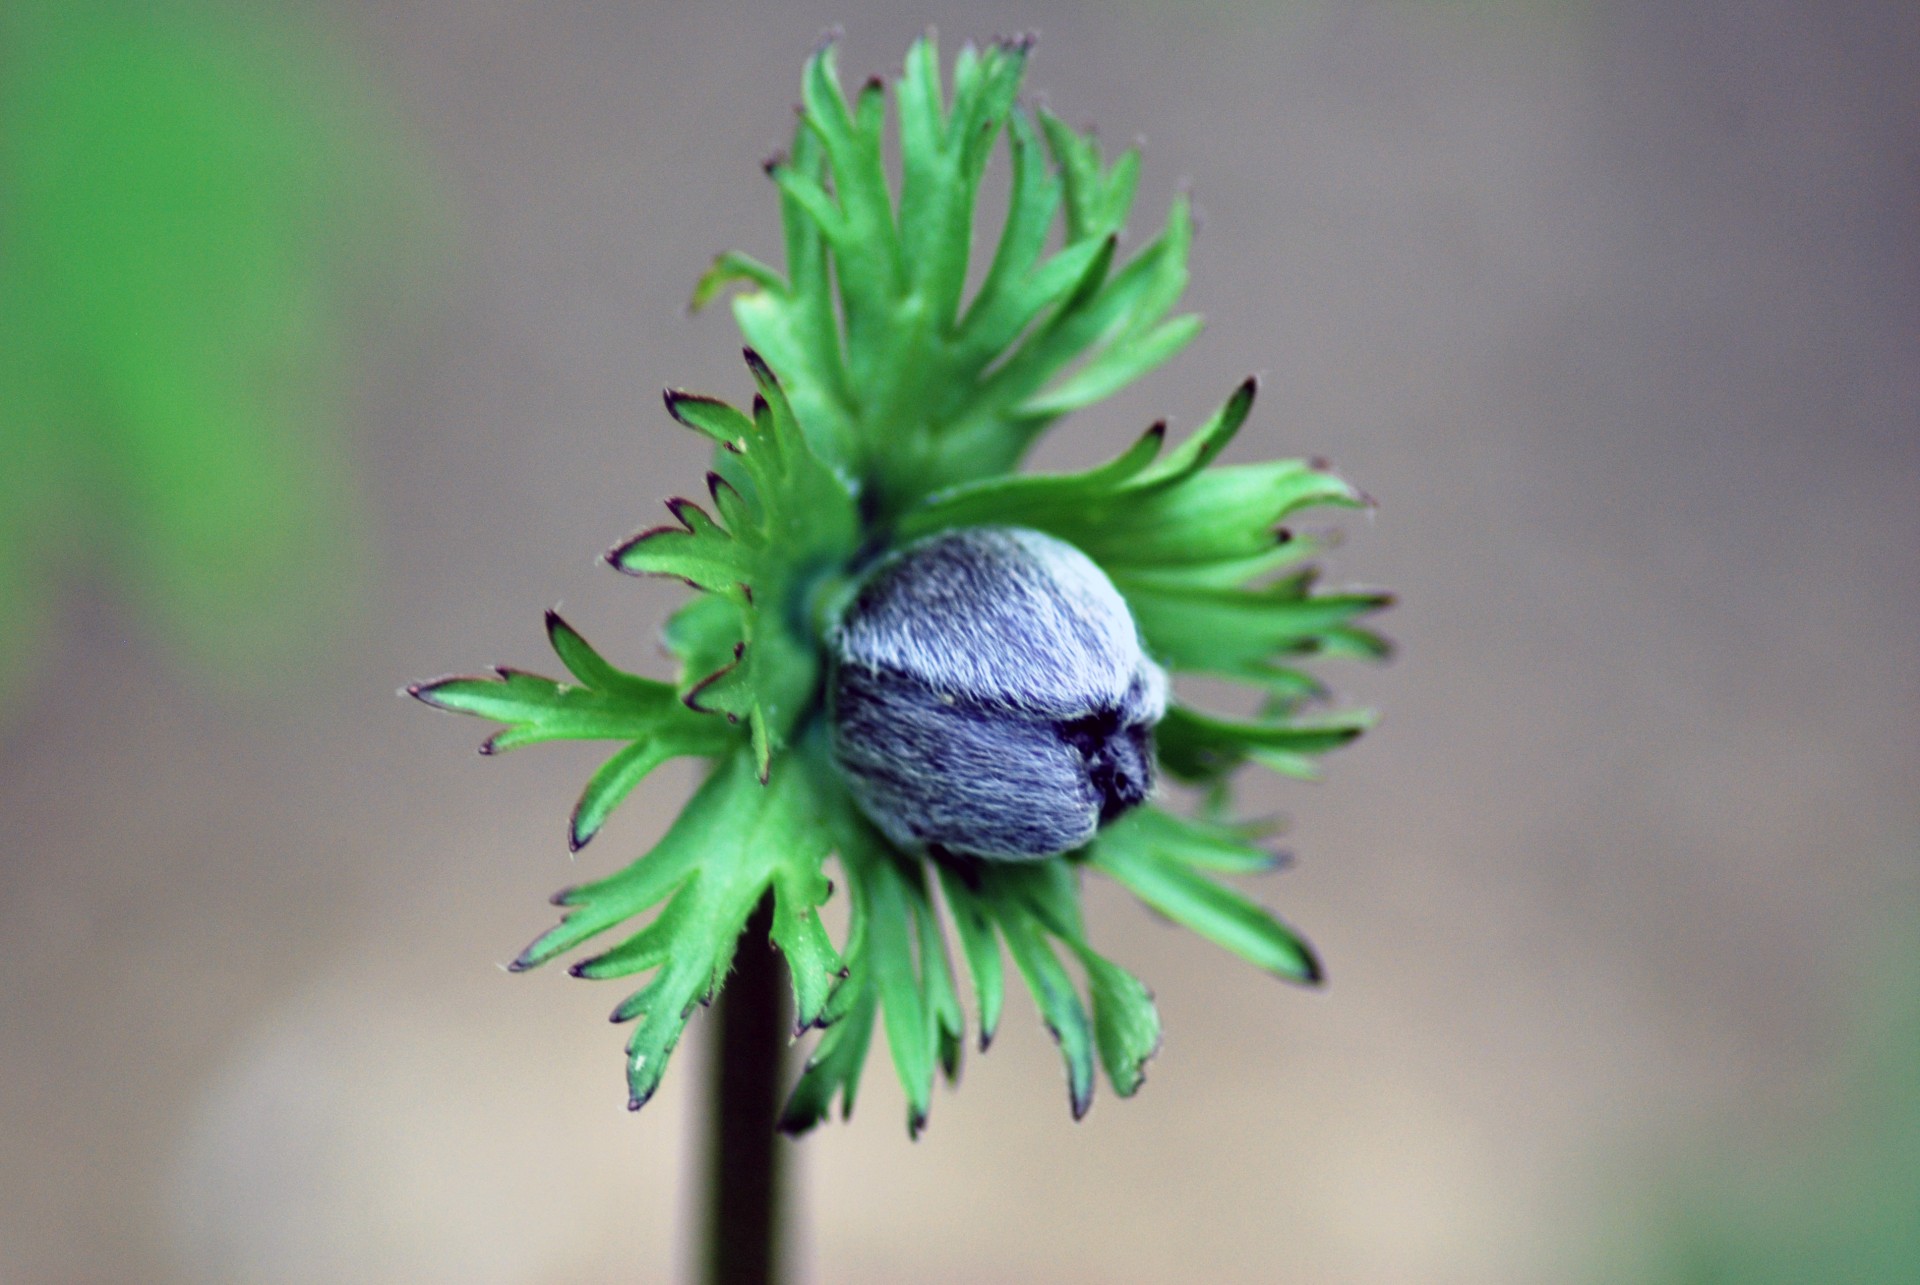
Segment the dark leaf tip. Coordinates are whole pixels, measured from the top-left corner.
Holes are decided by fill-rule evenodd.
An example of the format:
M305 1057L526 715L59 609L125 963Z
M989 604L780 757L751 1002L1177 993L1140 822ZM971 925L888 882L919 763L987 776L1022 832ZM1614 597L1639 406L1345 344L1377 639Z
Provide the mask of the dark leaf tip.
M636 548L647 541L666 534L686 534L684 523L680 526L666 525L649 528L633 535L608 550L602 557L607 563L623 573L642 577L650 573L635 570L625 565L624 559Z
M688 498L675 496L667 500L666 505L669 510L687 531L691 532L694 528L687 515L689 511L699 514L701 518L711 520L702 508ZM673 528L661 528L666 531Z
M1302 947L1305 969L1301 984L1317 987L1324 985L1326 981L1325 971L1316 953L1303 943Z
M744 650L744 642L735 646L735 661L715 671L699 681L682 696L682 703L688 708L701 714L723 713L730 723L737 722L737 715L732 712L717 710L700 703L700 698L706 690L737 667Z

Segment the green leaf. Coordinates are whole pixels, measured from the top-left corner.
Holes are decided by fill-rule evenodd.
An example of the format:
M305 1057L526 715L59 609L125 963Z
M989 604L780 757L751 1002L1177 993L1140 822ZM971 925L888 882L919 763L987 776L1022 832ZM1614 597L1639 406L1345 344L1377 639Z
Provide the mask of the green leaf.
M1125 597L1148 648L1162 663L1179 670L1253 677L1267 669L1275 655L1314 653L1329 630L1389 604L1391 597L1377 592L1299 596L1282 587L1247 590L1148 584L1119 575L1114 582Z
M597 769L577 802L569 823L569 848L577 853L595 836L618 805L648 773L675 755L674 747L660 738L637 741L613 755Z
M784 292L786 284L777 271L753 258L737 252L726 252L716 257L713 264L697 283L690 300L689 309L695 312L702 310L730 285L744 283L759 289Z
M794 990L796 1034L823 1022L827 1001L832 993L849 975L848 965L832 944L818 913L832 891L822 868L830 848L825 830L816 826L795 837L806 846L790 852L774 876L775 901L772 938L787 962Z
M1150 990L1135 976L1082 945L1076 951L1088 973L1096 1045L1111 1084L1120 1098L1131 1097L1145 1080L1144 1064L1158 1052L1161 1040L1161 1022Z
M533 968L666 900L666 907L648 924L617 945L574 966L575 976L602 978L657 968L654 978L615 1010L615 1021L640 1020L629 1044L630 1105L637 1108L651 1098L693 1006L710 999L728 972L743 924L770 886L776 897L774 940L788 955L801 1005L817 1007L818 973L837 974L840 964L825 940L816 909L826 896L819 866L828 842L804 775L788 772L763 788L749 754L735 754L713 772L654 850L617 875L562 893L556 900L568 910L561 923L534 941L510 966L515 972Z
M1350 713L1312 722L1275 721L1255 722L1221 719L1177 705L1170 708L1154 734L1159 762L1171 776L1186 780L1207 780L1234 769L1248 758L1269 755L1319 755L1350 743L1372 725L1372 717L1364 713Z
M1101 246L1098 239L1071 241L1043 265L1039 263L1061 200L1061 185L1048 168L1027 113L1016 111L1009 116L1008 131L1012 176L1008 211L992 264L958 329L963 368L976 370L1006 347L1049 306L1055 303L1079 280Z
M993 523L1024 526L1045 531L1080 547L1115 576L1146 590L1230 589L1311 555L1318 546L1312 541L1297 541L1277 524L1302 509L1324 505L1359 507L1366 499L1333 474L1302 460L1224 469L1207 468L1246 421L1257 387L1251 378L1241 384L1214 415L1178 447L1156 461L1143 440L1108 464L1077 474L1007 476L971 481L939 492L905 514L900 525L907 539L954 526Z
M958 1079L965 1026L945 936L927 884L924 862L909 866L913 909L917 932L917 951L930 1036L934 1044L942 1072L950 1083Z
M702 433L721 445L733 445L745 440L753 431L752 421L735 408L716 398L669 388L662 396L670 415L679 423Z
M851 997L849 1008L834 1019L809 1059L781 1114L778 1128L789 1135L804 1134L828 1115L835 1094L840 1095L842 1119L850 1118L856 1100L859 1081L870 1045L879 1003L878 991L871 986L862 966L857 964L839 990Z
M752 552L691 500L674 499L668 505L680 526L657 526L632 535L605 554L607 562L629 574L674 576L705 590L731 597L744 597L743 586L751 581L753 566Z
M1275 869L1285 858L1257 844L1267 827L1243 824L1235 825L1179 817L1155 807L1140 807L1107 825L1102 834L1120 836L1114 841L1156 850L1183 864L1202 869L1233 874L1260 873Z
M1199 333L1198 317L1173 313L1187 280L1193 225L1185 198L1173 200L1163 229L1135 255L1118 250L1141 174L1136 151L1107 164L1093 138L1015 107L1029 41L963 48L944 87L932 37L914 43L895 93L900 154L897 185L886 163L886 89L876 80L845 96L830 43L808 62L791 151L767 165L782 208L786 274L744 255L721 255L694 288L695 307L731 288L755 391L750 410L680 389L664 394L670 415L714 444L707 505L671 500L675 523L633 535L607 556L622 571L679 577L703 592L669 618L664 638L680 669L672 685L623 673L552 616L550 639L578 686L508 670L415 688L430 703L503 721L498 747L569 736L629 740L593 776L574 811L571 840L584 844L651 768L678 752L720 760L658 845L626 869L559 895L564 917L513 961L521 971L598 940L577 976L643 978L613 1018L636 1023L628 1050L633 1105L652 1094L691 1011L721 986L753 908L772 896L771 938L790 968L798 1033L821 1030L779 1121L792 1134L853 1107L876 1026L883 1026L913 1135L926 1125L936 1073L957 1078L966 1024L941 905L951 914L987 1048L1005 1007L1003 944L1062 1051L1074 1116L1089 1109L1097 1062L1121 1097L1137 1091L1162 1029L1147 985L1089 943L1079 900L1083 870L1100 869L1153 908L1285 978L1318 980L1312 952L1272 915L1213 877L1272 869L1265 828L1229 822L1228 774L1250 762L1299 776L1368 724L1364 715L1301 716L1326 690L1292 658L1384 654L1385 643L1359 623L1385 595L1317 592L1309 562L1330 537L1293 537L1279 524L1307 508L1369 503L1321 463L1293 460L1219 467L1218 458L1247 420L1257 386L1247 379L1177 448L1157 424L1112 462L1079 473L1014 476L1021 455L1056 418L1104 399L1171 356ZM1104 567L1130 604L1147 649L1168 667L1246 682L1263 699L1257 717L1234 721L1175 706L1155 731L1165 773L1208 787L1201 820L1140 808L1105 827L1085 850L1050 860L1010 863L896 851L855 805L831 761L823 633L870 561L905 542L941 530L984 523L1034 527L1076 544ZM1010 164L1009 206L979 290L966 299L976 205L989 157L1003 139ZM820 920L835 855L848 897L848 934L838 948Z
M744 354L758 390L751 417L709 397L669 390L666 403L675 417L718 441L738 460L739 488L717 473L709 474L709 488L725 526L684 498L668 502L680 525L643 531L610 551L608 561L625 572L676 575L732 604L731 618L712 608L677 615L669 633L670 646L690 664L683 688L687 706L747 726L758 771L764 781L771 773L774 756L813 704L820 666L810 616L795 613L796 602L824 571L846 564L858 539L858 519L847 485L815 455L780 381L759 354L749 348Z
M1087 1012L1062 964L1047 943L1038 922L1017 902L1009 900L998 907L998 922L1013 959L1025 979L1047 1027L1059 1045L1067 1069L1070 1109L1076 1120L1084 1117L1092 1101L1094 1054L1092 1029Z
M651 748L629 756L625 751L597 774L577 808L573 832L577 846L587 841L613 807L652 766L678 755L719 755L738 742L725 728L686 709L672 685L627 674L608 663L556 613L547 613L549 642L572 674L587 686L576 686L505 667L496 668L494 676L454 676L408 686L407 693L436 708L485 718L508 725L482 743L482 753L490 754L530 744L565 739L633 740Z
M1004 471L1052 416L1134 379L1184 344L1198 328L1193 318L1162 324L1183 283L1190 227L1184 201L1175 201L1166 232L1116 274L1109 271L1138 177L1138 156L1128 153L1108 170L1094 145L1049 117L1043 147L1030 119L1014 105L1031 42L1017 39L962 53L955 68L950 109L943 111L936 50L931 39L915 43L895 94L903 143L898 210L889 195L883 152L883 89L869 81L851 108L839 89L831 44L810 60L803 81L801 121L791 154L768 168L780 192L788 245L787 282L749 260L717 263L696 291L702 299L737 278L758 286L733 301L743 333L781 371L804 429L834 469L862 473L876 517L883 519L947 482ZM1009 212L981 289L970 302L962 300L976 202L988 155L1004 135L1014 171ZM1065 245L1042 260L1064 185L1048 164L1048 149L1071 187ZM1041 400L1022 406L1076 361L1082 368Z
M719 669L733 662L744 637L743 605L727 597L702 593L694 596L670 616L663 631L663 645L681 661L680 677L676 690L683 695Z
M1116 393L1176 354L1197 336L1204 325L1200 317L1191 314L1168 321L1141 336L1111 345L1075 374L1051 390L1022 402L1015 413L1023 417L1057 416L1096 403Z
M1000 945L981 893L947 862L937 866L941 884L971 974L979 1023L979 1048L984 1054L998 1028L1004 992Z
M836 1093L840 1098L843 1119L851 1114L881 1001L870 945L874 915L874 896L871 884L873 862L890 860L840 787L830 765L821 757L813 756L814 789L822 800L831 838L849 882L849 931L844 954L848 975L831 994L819 1021L827 1027L784 1107L778 1128L791 1135L803 1134L827 1116Z
M1258 378L1250 376L1240 384L1217 411L1174 450L1170 452L1153 467L1144 471L1134 479L1134 489L1165 489L1184 482L1211 464L1234 438L1249 416L1258 390Z
M1111 494L1117 486L1150 466L1165 440L1165 425L1161 422L1150 427L1126 452L1107 464L1080 474L1024 474L969 483L935 495L902 519L902 539L910 540L951 528L980 525L1036 526L1033 514L1061 512Z
M1270 972L1296 982L1316 984L1323 979L1318 961L1306 943L1269 913L1240 894L1196 872L1138 830L1109 828L1097 837L1089 850L1089 863L1122 884L1153 909Z
M915 1135L924 1127L929 1109L934 1067L934 1031L914 957L915 930L907 887L890 853L874 850L862 864L870 912L868 949L892 1058L907 1099L909 1133Z

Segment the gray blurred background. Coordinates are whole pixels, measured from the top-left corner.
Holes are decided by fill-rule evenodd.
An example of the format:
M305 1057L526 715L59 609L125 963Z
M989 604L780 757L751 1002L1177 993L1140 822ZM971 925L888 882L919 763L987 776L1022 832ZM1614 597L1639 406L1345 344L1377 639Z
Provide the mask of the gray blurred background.
M1834 1203L1795 1243L1861 1245L1850 1210L1890 1210L1894 1280L1920 1204L1912 1150L1874 1159L1872 1140L1909 1121L1920 913L1920 687L1920 10L1909 3L837 3L515 4L430 2L251 12L176 6L183 18L307 61L302 102L344 147L379 151L377 181L328 152L348 194L386 193L352 225L305 205L291 279L325 292L327 415L266 417L259 433L304 432L284 496L337 492L304 535L181 625L127 589L140 510L115 500L64 525L14 524L39 606L11 618L0 784L0 1281L655 1281L684 1272L704 1028L697 1020L661 1095L636 1118L625 1112L615 988L498 968L550 920L547 893L628 859L664 828L692 778L664 770L574 862L562 826L596 746L474 758L482 728L393 697L400 682L501 661L549 670L538 613L554 603L619 663L664 674L653 638L680 591L616 576L591 559L701 477L704 449L659 408L667 383L740 398L748 386L724 308L689 319L683 301L715 251L779 254L773 194L757 163L789 135L801 63L822 26L844 23L843 74L894 73L910 38L936 23L949 59L964 38L1039 29L1030 81L1066 119L1147 144L1137 240L1187 181L1204 216L1187 300L1210 324L1186 354L1115 402L1061 426L1042 464L1094 461L1162 414L1189 428L1250 370L1266 381L1235 458L1320 453L1381 501L1375 518L1349 523L1332 578L1396 589L1394 663L1330 673L1342 695L1385 716L1318 786L1250 779L1249 806L1290 812L1297 867L1256 887L1319 946L1332 976L1325 994L1284 988L1094 885L1092 933L1157 992L1167 1037L1142 1094L1070 1121L1055 1051L1023 998L913 1144L890 1068L876 1050L857 1114L794 1145L800 1279L819 1282L1118 1281L1493 1282L1702 1279L1743 1252L1780 1264L1764 1173ZM356 571L297 634L220 650L261 605L344 547Z

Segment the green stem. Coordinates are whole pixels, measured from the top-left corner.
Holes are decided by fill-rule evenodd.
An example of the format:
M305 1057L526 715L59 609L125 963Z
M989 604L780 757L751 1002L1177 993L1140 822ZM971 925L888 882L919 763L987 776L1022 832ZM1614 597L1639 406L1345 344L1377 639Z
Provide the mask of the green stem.
M776 1131L788 1033L786 986L769 939L772 921L772 896L769 892L749 918L738 944L735 967L716 1002L716 1046L711 1066L707 1112L703 1281L708 1285L774 1285L780 1279L781 1159Z

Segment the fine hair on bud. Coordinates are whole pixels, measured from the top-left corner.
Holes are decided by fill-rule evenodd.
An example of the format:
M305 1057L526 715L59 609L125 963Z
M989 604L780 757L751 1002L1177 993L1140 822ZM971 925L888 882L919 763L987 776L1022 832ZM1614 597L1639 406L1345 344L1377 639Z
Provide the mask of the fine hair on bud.
M1166 674L1145 654L1126 602L1098 566L1073 545L1035 530L978 526L939 533L894 552L869 571L827 636L831 656L830 711L834 757L854 798L871 822L905 852L952 852L1000 860L1037 860L1081 847L1105 824L1148 798L1154 783L1152 730L1167 708Z

